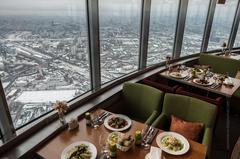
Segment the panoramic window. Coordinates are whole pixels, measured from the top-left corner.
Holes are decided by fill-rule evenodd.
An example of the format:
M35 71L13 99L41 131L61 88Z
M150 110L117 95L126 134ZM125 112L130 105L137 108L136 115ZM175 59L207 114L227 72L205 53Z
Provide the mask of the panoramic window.
M226 0L225 4L217 4L216 9L214 14L214 18L212 28L208 46L208 50L221 49L221 47L223 43L224 42L228 43L228 40L230 35L231 29L233 22L237 6L238 0Z
M236 37L234 44L234 47L240 47L240 25L239 25Z
M185 56L200 52L203 36L205 26L210 0L203 0L205 1L199 0L190 0L188 3L188 5L186 21L184 34L182 48L181 52L181 56Z
M166 55L172 55L174 42L176 25L178 10L179 4L179 0L152 0L151 5L150 25L149 32L148 50L147 63L148 66L154 64L161 62L165 60Z
M64 100L68 101L90 89L90 81L88 55L88 41L87 36L85 0L41 0L37 1L27 0L2 0L0 7L0 67L1 79L11 115L15 128L18 128L36 118L48 112L52 109L52 104L58 100Z
M99 0L99 9L100 31L100 42L101 52L100 56L101 60L101 83L105 83L112 80L131 72L132 72L138 68L139 52L140 23L141 15L141 0L120 0L116 1L110 0Z

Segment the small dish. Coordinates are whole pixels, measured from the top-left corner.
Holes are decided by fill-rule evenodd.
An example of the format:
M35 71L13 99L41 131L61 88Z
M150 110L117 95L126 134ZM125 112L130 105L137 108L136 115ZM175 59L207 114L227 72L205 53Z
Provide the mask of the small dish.
M114 114L116 115L111 115L107 117L104 121L104 126L108 129L114 131L120 131L118 132L126 130L129 128L130 128L130 127L132 123L131 119L125 115L119 114ZM114 118L119 118L124 120L128 123L123 127L119 128L115 128L109 125L109 121Z
M177 133L173 132L163 132L159 134L156 139L157 144L164 152L174 155L182 155L186 153L187 153L190 148L190 145L187 139L181 135ZM167 148L169 147L164 146L163 141L166 137L172 137L178 140L181 144L181 149L179 150L174 151L174 150Z
M187 76L187 74L182 73L178 72L171 72L169 75L174 78L180 79L188 77Z

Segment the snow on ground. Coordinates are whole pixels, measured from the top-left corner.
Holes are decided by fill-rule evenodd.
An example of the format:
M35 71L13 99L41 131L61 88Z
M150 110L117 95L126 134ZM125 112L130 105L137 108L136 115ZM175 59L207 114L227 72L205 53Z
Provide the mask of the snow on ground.
M56 102L58 100L63 101L67 101L73 98L75 95L76 90L48 90L44 91L25 91L17 98L16 98L15 102L28 103L38 103Z

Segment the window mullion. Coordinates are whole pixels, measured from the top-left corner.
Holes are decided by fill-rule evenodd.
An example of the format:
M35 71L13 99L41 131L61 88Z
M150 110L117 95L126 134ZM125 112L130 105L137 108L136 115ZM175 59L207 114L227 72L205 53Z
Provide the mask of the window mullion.
M179 58L181 53L182 44L184 32L185 26L186 16L187 14L188 0L180 0L178 16L176 30L174 44L173 54L173 58Z
M2 141L5 142L9 140L15 136L15 130L11 117L8 107L8 106L4 92L1 80L0 83L0 93L1 91L0 96L0 128L2 137Z
M240 19L240 1L238 1L238 4L236 12L234 19L234 20L231 31L228 42L228 48L231 49L232 49L235 41L238 30Z
M89 44L89 49L90 61L91 83L92 89L95 89L100 88L101 84L100 64L100 54L99 35L99 17L98 0L87 0L87 8L88 26Z
M139 69L142 69L146 67L147 59L148 46L149 28L151 7L151 0L142 0L142 6L141 29L140 46L139 65Z

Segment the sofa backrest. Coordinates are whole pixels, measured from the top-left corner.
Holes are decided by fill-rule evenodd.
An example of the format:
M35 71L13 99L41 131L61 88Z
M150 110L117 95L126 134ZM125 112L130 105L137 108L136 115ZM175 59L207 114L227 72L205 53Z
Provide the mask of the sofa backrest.
M186 96L174 94L167 93L164 98L163 107L162 113L163 113L170 119L172 115L176 116L184 120L194 122L203 122L205 127L213 128L215 123L217 110L217 107L214 105L198 99Z
M136 118L142 119L143 120L147 120L154 110L158 111L160 114L162 107L162 105L164 94L163 92L157 89L143 84L135 83L125 83L123 87L123 92L124 108L127 113Z
M237 72L240 68L240 60L236 60L234 59L228 58L221 56L214 55L203 53L200 54L199 63L201 65L210 65L212 67L213 71L214 72L218 73L225 74L228 72L229 76L234 77L236 76Z

